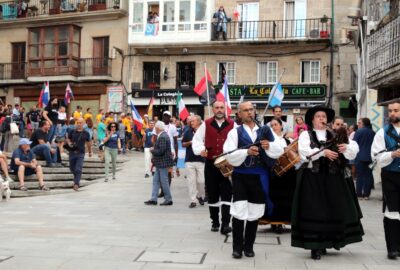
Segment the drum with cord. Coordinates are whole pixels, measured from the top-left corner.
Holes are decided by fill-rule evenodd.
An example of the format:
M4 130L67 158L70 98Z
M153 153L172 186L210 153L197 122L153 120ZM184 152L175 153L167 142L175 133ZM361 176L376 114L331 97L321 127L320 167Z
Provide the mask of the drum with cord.
M284 153L278 158L273 168L273 171L277 174L275 175L281 176L287 172L292 168L298 163L299 163L301 159L300 155L298 151L298 140L295 140L294 142L289 145L285 149Z
M233 171L233 166L226 160L225 156L221 156L215 159L217 160L214 161L214 165L219 169L224 177L228 177L232 175Z

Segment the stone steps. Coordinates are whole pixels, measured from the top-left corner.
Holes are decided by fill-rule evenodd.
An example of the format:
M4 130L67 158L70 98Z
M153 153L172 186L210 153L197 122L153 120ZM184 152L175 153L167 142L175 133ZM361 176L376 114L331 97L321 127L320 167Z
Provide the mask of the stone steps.
M52 168L50 167L46 167L46 162L43 160L38 160L38 164L42 165L44 174L44 181L47 187L51 189L50 191L44 191L38 190L38 183L36 175L26 176L25 179L25 185L28 189L28 191L20 191L18 177L10 173L10 177L15 181L9 185L12 190L12 197L22 197L58 194L68 192L75 192L72 190L73 184L73 176L69 169L69 165L68 156L63 155L62 158L63 167ZM104 163L96 154L93 158L86 155L84 161L83 168L83 172L80 183L82 188L102 180L97 180L104 177ZM124 162L131 158L128 156L118 156L117 167L117 171L121 170ZM8 158L11 159L11 153L7 153ZM112 166L110 163L110 170Z

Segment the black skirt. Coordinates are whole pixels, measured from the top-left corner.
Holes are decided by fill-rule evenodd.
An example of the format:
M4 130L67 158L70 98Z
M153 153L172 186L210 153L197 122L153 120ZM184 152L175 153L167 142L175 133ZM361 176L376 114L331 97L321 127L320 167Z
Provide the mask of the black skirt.
M296 185L296 172L294 168L293 168L280 177L275 175L271 178L270 185L270 197L273 204L273 208L271 216L264 215L262 219L262 223L277 223L290 224L291 220L292 205L294 193Z
M338 250L348 244L362 241L362 236L364 233L361 222L362 214L355 193L352 181L344 178L343 174L339 173L335 174L314 173L309 169L305 169L299 172L293 201L292 216L292 246L308 249L315 249L334 248Z

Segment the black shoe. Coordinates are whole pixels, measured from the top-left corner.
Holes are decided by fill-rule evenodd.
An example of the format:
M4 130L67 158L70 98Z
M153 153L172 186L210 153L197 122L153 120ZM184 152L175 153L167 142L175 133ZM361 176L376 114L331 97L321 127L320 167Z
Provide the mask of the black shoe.
M203 200L204 202L208 202L208 196L205 196Z
M219 230L219 225L212 225L211 230L213 232L218 232Z
M195 208L196 207L196 203L192 202L191 204L190 202L189 208Z
M244 255L247 257L254 257L255 255L254 251L244 251Z
M236 259L238 259L242 258L242 252L236 251L234 250L232 254L232 257Z
M161 203L160 202L160 206L169 206L173 205L173 202L171 201L165 201Z
M157 202L152 200L147 200L149 201L145 201L144 204L149 205L157 205Z
M149 174L145 174L145 178L149 178L151 176Z
M199 204L203 206L204 204L204 202L203 198L199 197L200 198L197 198L199 202Z
M277 234L282 234L283 232L283 226L280 224L276 226L275 231Z
M312 250L311 253L311 258L315 260L320 260L321 258L321 251L319 250Z
M393 260L397 260L397 256L399 256L398 252L396 251L392 252L388 252L387 257L389 258L387 259Z
M327 250L326 249L322 249L321 251L320 249L321 255L327 255Z
M158 198L160 198L164 197L164 195L162 191L158 196Z
M221 226L221 228L220 233L226 235L230 233L231 231L232 233L232 228L228 226Z

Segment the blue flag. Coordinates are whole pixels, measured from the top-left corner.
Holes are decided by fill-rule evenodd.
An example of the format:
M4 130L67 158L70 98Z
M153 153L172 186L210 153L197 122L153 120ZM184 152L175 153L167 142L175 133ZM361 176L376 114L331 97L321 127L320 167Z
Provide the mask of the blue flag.
M282 101L284 97L284 93L282 87L283 86L279 83L278 83L274 85L274 86L269 97L269 107L281 106Z

